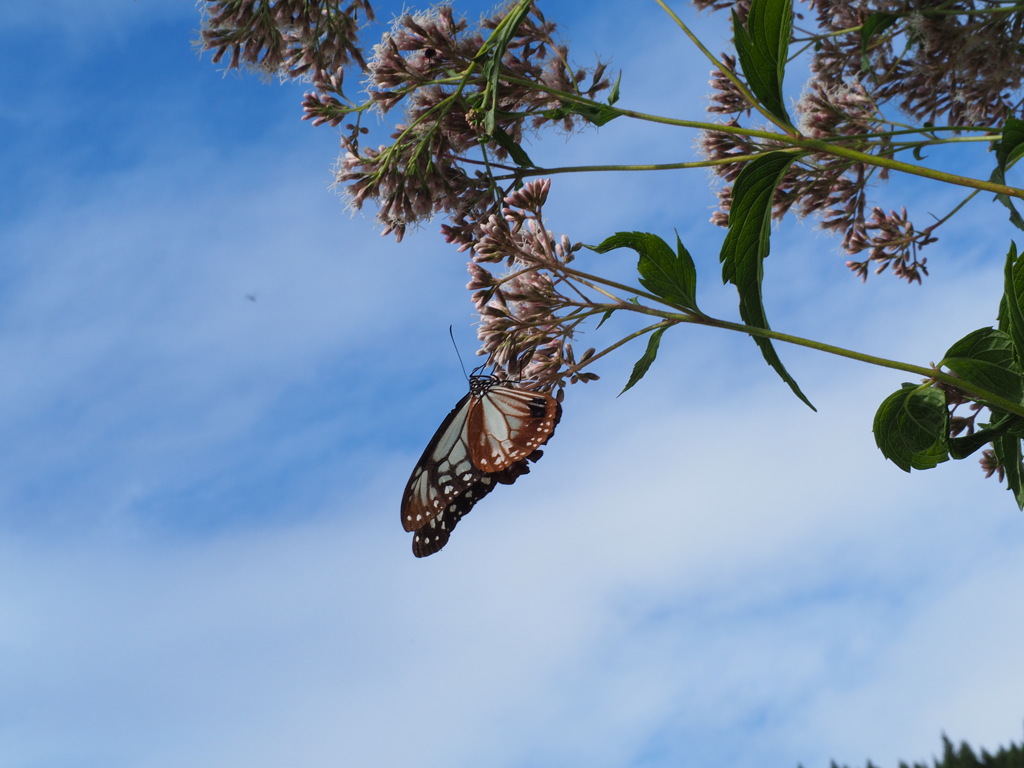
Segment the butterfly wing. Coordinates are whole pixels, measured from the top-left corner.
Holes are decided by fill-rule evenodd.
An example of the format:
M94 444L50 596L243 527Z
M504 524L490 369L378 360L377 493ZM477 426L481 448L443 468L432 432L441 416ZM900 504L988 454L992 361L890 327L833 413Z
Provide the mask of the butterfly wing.
M560 404L550 394L530 391L488 380L478 386L479 394L475 400L471 400L467 418L468 450L472 465L487 473L499 471L530 455L550 438L561 415Z
M429 556L444 547L458 521L498 484L510 484L529 471L529 461L537 461L543 453L539 449L551 436L561 416L561 406L551 395L524 390L498 381L488 376L472 376L470 391L443 420L414 469L403 494L401 513L404 530L414 532L413 551L417 557Z
M459 520L472 509L474 505L494 488L495 482L493 476L482 474L478 481L469 486L463 493L453 499L440 514L428 520L429 521L415 532L412 547L415 557L424 557L435 553L444 547Z
M471 392L461 400L442 422L414 468L405 490L401 507L402 522L406 531L416 531L428 524L444 511L460 496L477 483L485 473L473 465L470 455L467 433L467 425L471 402L474 397Z
M446 545L454 528L464 515L468 514L476 503L493 490L497 484L512 484L520 476L529 472L529 461L537 461L544 452L537 450L526 459L522 460L499 472L491 474L484 474L451 502L439 515L430 519L426 524L416 531L413 540L413 552L416 557L425 557L435 553Z

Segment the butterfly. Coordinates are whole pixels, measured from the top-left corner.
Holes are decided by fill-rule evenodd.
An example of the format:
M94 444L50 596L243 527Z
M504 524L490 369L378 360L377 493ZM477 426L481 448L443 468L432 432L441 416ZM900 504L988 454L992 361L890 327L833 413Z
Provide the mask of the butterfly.
M551 394L531 391L494 375L470 375L470 390L444 419L427 446L412 472L402 498L401 515L405 531L414 532L413 553L419 558L438 552L446 543L458 521L498 484L512 484L520 476L529 472L528 462L538 460L543 453L538 449L550 439L561 416L561 406Z

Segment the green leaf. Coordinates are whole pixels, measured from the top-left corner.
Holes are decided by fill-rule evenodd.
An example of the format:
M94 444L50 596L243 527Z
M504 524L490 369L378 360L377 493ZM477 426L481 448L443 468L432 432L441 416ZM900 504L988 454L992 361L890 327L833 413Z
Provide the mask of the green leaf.
M607 310L602 316L595 329L599 329L612 315L616 310L613 308Z
M932 468L948 458L946 443L948 436L948 413L943 392L937 388L920 386L904 383L902 388L884 400L876 413L873 428L877 446L888 459L907 472Z
M635 385L645 375L656 358L661 338L667 327L662 326L658 328L650 335L645 353L635 364L629 379L626 385L619 395L624 393Z
M720 256L723 266L723 280L736 285L740 296L740 315L746 325L769 329L762 301L763 260L767 257L770 249L771 216L774 191L786 171L798 156L787 152L774 152L759 156L745 164L733 186L733 199L729 214L729 228L723 243ZM770 340L754 336L754 340L768 363L790 387L793 392L813 410L813 406L784 367Z
M1024 457L1021 447L1021 441L1019 436L1008 434L996 439L993 443L993 450L997 461L1003 467L1008 488L1014 495L1019 508L1024 510Z
M646 289L671 305L696 312L699 311L695 300L696 274L693 260L677 236L677 248L676 252L661 238L653 234L635 231L615 233L596 246L591 249L601 254L620 247L628 247L639 254L638 268L640 282Z
M790 0L752 0L747 18L746 28L741 24L737 15L733 12L734 39L741 68L751 91L763 108L784 125L792 127L783 99L783 77L792 30L792 10Z
M697 311L696 298L696 269L692 257L681 241L677 231L676 260L670 264L673 268L669 273L675 282L677 292L680 298L689 297L693 307L687 307Z
M958 460L964 459L983 447L999 438L1012 429L1020 429L1024 422L1022 418L1003 412L989 424L968 435L949 439L949 453L951 458Z
M1006 120L1002 132L1002 138L994 146L998 166L1005 170L1024 155L1024 121L1011 117Z
M543 112L544 116L552 120L560 120L571 115L578 115L595 125L599 127L604 125L616 118L621 116L621 112L612 106L619 100L622 75L620 72L608 95L606 104L597 104L564 102L557 108Z
M608 96L607 101L608 105L614 105L619 100L620 94L620 88L622 76L621 70Z
M572 114L578 115L597 126L602 126L621 115L620 111L610 106L601 104L583 104L582 103L564 103L561 107L543 112L544 116L552 120L560 120Z
M868 16L861 28L861 72L868 72L871 68L868 56L871 41L874 36L884 31L897 21L901 16L884 12L874 12Z
M949 454L952 459L961 460L968 457L994 440L1001 436L1001 431L996 431L979 430L971 434L962 437L950 438L948 442Z
M1016 363L1013 340L1006 332L992 328L981 328L969 334L952 345L940 363L965 381L1017 403L1023 402L1024 392L1021 367Z
M522 146L513 140L511 136L500 126L496 126L489 136L492 140L507 151L512 159L518 166L531 168L536 167Z
M1005 184L1005 171L1024 154L1024 121L1012 117L1007 119L1003 127L1001 139L995 143L995 152L997 164L990 178L993 183ZM1024 230L1024 219L1017 210L1011 198L1004 194L996 194L995 198L1010 210L1010 221L1018 228Z
M1012 340L1016 359L1019 363L1024 360L1024 259L1019 259L1015 244L1011 242L1004 269L1004 293L1000 303L998 318L998 328L1008 334Z
M475 61L483 61L483 73L488 82L486 100L484 124L485 132L494 137L497 123L496 117L502 60L509 44L532 7L533 0L519 0L495 29L476 54Z

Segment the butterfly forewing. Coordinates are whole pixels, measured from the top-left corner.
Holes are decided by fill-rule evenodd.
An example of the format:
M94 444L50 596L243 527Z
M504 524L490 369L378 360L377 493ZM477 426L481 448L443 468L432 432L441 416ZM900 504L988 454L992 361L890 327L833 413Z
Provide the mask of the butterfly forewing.
M528 391L490 381L475 400L471 398L467 426L470 458L474 466L487 473L499 471L529 455L548 440L556 425L558 414L558 402L549 394Z
M405 490L402 505L402 522L406 531L416 531L438 515L457 497L480 478L484 473L474 466L470 457L466 426L472 394L467 394L446 417L431 440L413 471Z

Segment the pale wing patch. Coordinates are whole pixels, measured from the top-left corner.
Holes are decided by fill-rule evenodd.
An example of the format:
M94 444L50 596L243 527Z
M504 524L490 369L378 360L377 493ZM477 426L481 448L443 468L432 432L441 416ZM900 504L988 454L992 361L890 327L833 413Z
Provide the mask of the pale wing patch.
M471 397L467 395L445 419L433 437L413 471L403 496L402 509L402 523L406 531L417 530L439 515L451 502L479 479L483 473L473 465L469 452L469 445L466 430Z

